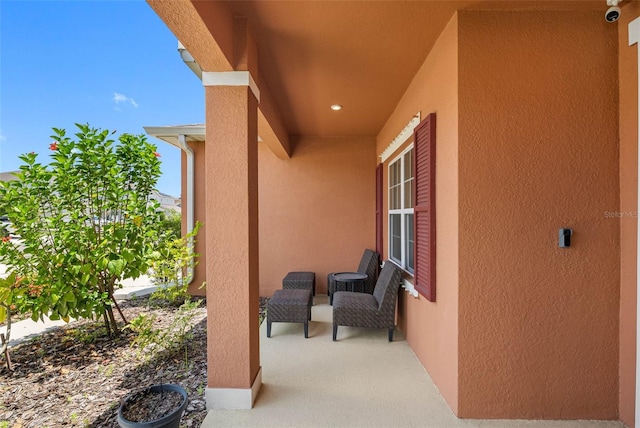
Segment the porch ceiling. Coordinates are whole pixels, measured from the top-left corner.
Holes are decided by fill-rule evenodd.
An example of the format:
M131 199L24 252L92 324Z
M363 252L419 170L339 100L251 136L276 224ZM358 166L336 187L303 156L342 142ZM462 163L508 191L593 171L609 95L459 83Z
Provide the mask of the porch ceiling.
M599 10L604 14L606 7L605 0L556 1L552 0L532 1L517 0L505 1L488 1L476 0L454 1L225 1L231 16L242 16L247 18L257 40L260 72L270 90L283 119L289 135L340 136L376 136L392 112L443 29L457 10ZM219 4L200 2L193 2L203 22L220 11ZM345 106L342 111L335 112L329 108L333 103ZM228 44L228 40L217 40L219 45ZM172 28L171 19L163 16L168 25ZM151 5L162 0L148 0Z

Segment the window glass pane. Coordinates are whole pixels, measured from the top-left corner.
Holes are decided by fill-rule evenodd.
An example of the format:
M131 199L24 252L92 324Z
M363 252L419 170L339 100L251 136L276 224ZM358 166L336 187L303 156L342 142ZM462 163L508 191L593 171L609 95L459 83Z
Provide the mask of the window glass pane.
M397 193L399 192L400 188L397 186L390 188L390 196L389 200L390 205L390 209L398 209L397 202Z
M393 166L393 182L394 184L398 184L399 182L399 168L400 164L399 162L395 162Z
M395 162L390 165L390 175L389 173L390 180L390 184L392 185L396 184L396 168L397 166Z
M409 150L404 156L404 174L405 180L410 179L408 178L413 178L413 150Z
M401 224L401 218L402 218L400 214L391 214L390 217L390 257L401 264L402 254L402 247Z
M390 172L389 202L389 209L393 209L392 210L401 208L400 203L401 194L401 189L400 166L401 164L399 160L390 165L389 173Z
M403 208L413 208L413 180L410 180L405 182L404 187L404 204Z
M397 161L390 165L390 185L395 185L399 183L399 161Z
M413 272L414 268L414 214L405 214L405 235L406 237L405 242L406 266L409 271Z
M403 158L404 164L403 170L404 174L403 178L404 184L404 195L403 208L411 208L414 206L413 201L413 180L414 176L413 169L413 153L414 155L413 149L405 154Z
M413 164L414 158L414 149L410 148L389 165L389 193L388 206L389 214L388 218L389 232L389 258L411 273L414 271L414 233L413 229L414 219L413 209L414 205L414 168Z

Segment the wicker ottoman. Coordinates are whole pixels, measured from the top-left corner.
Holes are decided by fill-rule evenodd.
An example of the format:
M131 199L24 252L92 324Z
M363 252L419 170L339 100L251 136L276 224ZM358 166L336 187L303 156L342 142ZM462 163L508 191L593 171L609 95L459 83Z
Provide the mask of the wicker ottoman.
M284 278L282 284L282 289L305 289L311 291L314 296L315 294L315 272L289 272Z
M312 295L310 290L289 289L283 290L276 290L267 305L267 337L271 337L271 322L281 322L304 323L304 336L308 339L308 323L311 318Z

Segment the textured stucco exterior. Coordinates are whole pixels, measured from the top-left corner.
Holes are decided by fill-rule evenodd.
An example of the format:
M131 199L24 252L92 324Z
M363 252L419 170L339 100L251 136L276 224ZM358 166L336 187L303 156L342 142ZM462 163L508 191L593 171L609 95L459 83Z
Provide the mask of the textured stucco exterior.
M371 138L337 138L299 137L294 140L294 153L290 160L279 160L265 145L260 145L259 155L260 207L260 295L269 296L282 287L282 278L290 271L311 271L316 273L316 293L326 293L326 279L329 272L357 269L364 248L375 248L375 141Z
M260 368L258 330L259 294L258 203L257 101L248 87L211 86L205 88L206 104L206 143L212 147L205 152L206 166L206 252L207 256L206 275L208 354L208 387L213 388L229 388L250 389Z
M588 12L476 12L460 12L448 25L377 140L380 153L411 112L437 113L437 304L402 293L399 314L400 323L412 348L458 416L478 418L617 418L618 371L619 249L618 221L604 214L618 209L617 87L615 79L602 79L617 70L615 28L606 25L599 14ZM574 228L574 243L570 249L558 249L558 228Z
M411 117L419 111L422 119L432 112L436 112L436 194L437 264L436 268L438 303L431 303L423 297L415 298L402 291L399 296L398 324L418 358L427 370L450 406L457 414L458 404L458 203L458 36L458 21L455 15L439 38L402 99L378 136L377 141L378 153L382 152L405 126ZM392 155L384 166L384 214L386 220L388 192L386 185L388 181L388 163L396 155ZM384 258L388 258L388 224L384 221ZM403 146L396 153L402 152Z
M625 5L618 25L619 37L619 94L620 182L620 213L626 213L619 217L620 227L621 265L620 292L620 322L619 345L620 349L619 376L620 385L619 404L619 416L628 426L633 427L635 418L636 364L636 335L637 317L636 310L637 288L637 235L638 183L637 179L638 141L638 45L629 46L628 23L640 16L640 2L632 2Z
M380 155L416 112L436 114L436 156L437 302L399 292L398 323L417 357L457 416L465 418L580 419L619 419L633 427L636 403L637 173L637 47L628 47L626 25L640 14L640 2L625 2L620 23L606 24L600 10L555 1L556 9L516 7L512 10L482 10L480 2L453 15L375 137L284 136L289 117L281 115L272 99L282 99L277 86L269 88L254 63L268 55L249 44L251 21L237 20L223 6L194 2L149 0L179 36L189 40L196 57L208 55L203 67L222 72L233 67L252 69L266 99L258 107L246 88L207 88L207 151L197 155L205 158L196 187L196 199L205 198L204 207L196 203L196 219L203 215L210 338L209 386L249 388L260 368L257 329L257 295L270 296L288 271L307 270L316 272L317 292L325 293L327 272L355 268L364 248L375 247L375 169ZM573 228L572 247L558 249L558 228ZM410 137L384 164L384 183L388 182L388 162L412 141ZM262 129L268 129L271 143L254 143ZM310 84L299 89L310 97L321 87ZM388 258L388 228L385 220L383 258ZM387 217L387 189L385 185L383 217ZM316 119L312 111L297 111L306 118ZM275 11L261 3L265 16ZM189 21L183 26L173 11ZM493 5L505 9L505 1Z
M618 366L619 254L619 222L604 213L618 209L617 85L616 30L594 12L460 12L459 17L459 306L459 416L472 418L617 419ZM573 228L572 248L558 248L558 228Z

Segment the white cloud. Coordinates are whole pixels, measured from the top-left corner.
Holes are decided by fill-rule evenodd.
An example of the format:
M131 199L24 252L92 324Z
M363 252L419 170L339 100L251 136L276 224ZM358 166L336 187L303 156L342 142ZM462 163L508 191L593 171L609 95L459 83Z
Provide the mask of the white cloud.
M126 96L126 95L119 93L115 92L117 93L114 93L113 99L116 104L124 103L128 103L132 105L132 106L136 108L138 107L138 103L132 98Z

